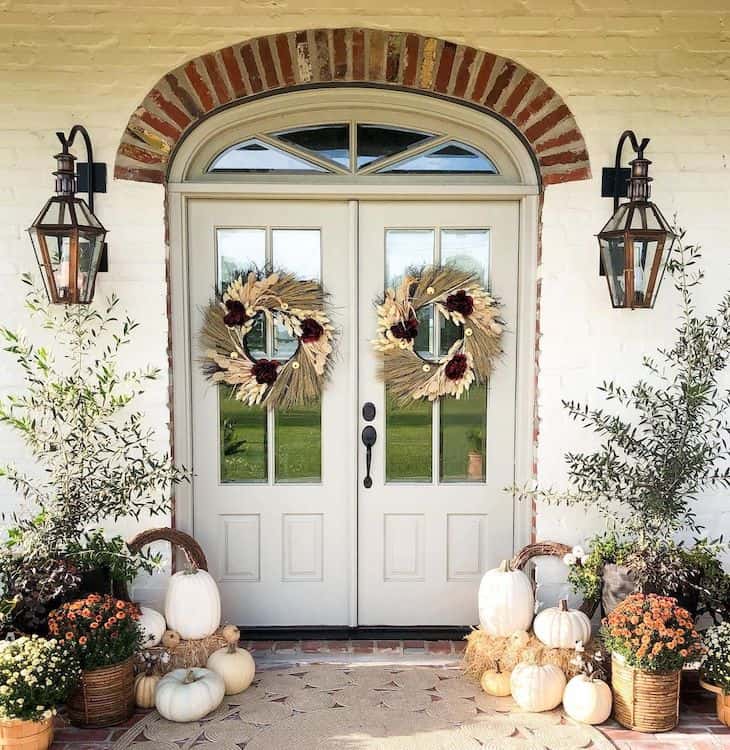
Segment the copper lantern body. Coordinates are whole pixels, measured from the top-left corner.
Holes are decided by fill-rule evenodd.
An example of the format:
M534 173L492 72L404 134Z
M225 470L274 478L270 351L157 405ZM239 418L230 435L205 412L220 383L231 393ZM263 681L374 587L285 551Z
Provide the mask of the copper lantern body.
M614 308L653 308L668 260L678 238L657 206L649 200L651 179L648 175L649 161L643 157L643 148L649 140L645 140L638 149L637 158L630 162L631 172L628 189L628 202L616 206L614 214L598 235L602 266L607 278L609 291Z
M106 230L96 217L86 201L76 196L75 158L64 145L64 151L56 155L58 166L54 174L56 178L56 195L50 198L28 230L48 296L52 303L69 304L87 304L92 301L106 234Z

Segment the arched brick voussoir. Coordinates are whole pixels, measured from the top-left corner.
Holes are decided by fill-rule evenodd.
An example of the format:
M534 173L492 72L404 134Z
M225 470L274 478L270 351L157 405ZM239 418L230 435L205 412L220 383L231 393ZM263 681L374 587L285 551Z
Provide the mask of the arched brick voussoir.
M117 178L160 183L165 182L169 160L178 141L204 117L217 109L277 90L335 82L367 83L441 95L457 102L461 101L507 120L519 131L534 153L544 185L591 178L589 159L583 136L567 104L538 75L514 61L478 49L412 33L348 28L344 29L312 29L257 38L194 58L166 74L149 92L129 120L116 155L115 174Z

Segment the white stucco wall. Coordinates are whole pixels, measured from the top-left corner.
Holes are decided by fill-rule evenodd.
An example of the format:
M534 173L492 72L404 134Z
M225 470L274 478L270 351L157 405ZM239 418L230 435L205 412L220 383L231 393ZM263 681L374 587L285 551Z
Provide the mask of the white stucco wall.
M8 326L26 325L19 274L34 267L25 229L51 191L55 132L82 121L92 134L98 160L113 164L115 150L129 115L159 76L191 57L253 36L316 26L369 26L435 35L514 58L544 78L566 100L584 133L594 171L594 180L548 187L544 206L539 401L540 416L539 479L549 485L564 480L563 451L583 445L585 438L560 407L561 397L596 399L594 386L608 376L630 383L639 373L641 355L672 338L676 295L666 284L653 312L612 311L603 279L598 277L595 235L610 214L611 202L600 198L600 168L611 163L618 135L628 126L653 139L647 154L654 162L655 200L670 217L675 211L690 240L704 245L707 276L700 305L710 308L730 284L728 269L730 222L730 8L726 0L666 1L640 0L498 0L494 2L418 0L399 9L383 1L334 3L329 0L216 0L206 3L129 0L123 4L69 0L5 0L0 6L0 320ZM159 365L164 375L145 396L144 408L165 442L168 418L167 341L163 191L159 186L111 180L108 194L98 197L98 212L109 230L111 274L99 280L99 295L114 290L142 326L135 339L132 363ZM539 508L537 538L579 542L596 529L596 522L582 512ZM712 530L730 532L730 506L724 494L703 499L698 512ZM0 456L23 463L29 461L11 431L1 430ZM0 393L12 391L20 382L8 359L0 358ZM0 509L8 511L17 502L7 485L0 484ZM548 583L561 577L558 568L544 572Z

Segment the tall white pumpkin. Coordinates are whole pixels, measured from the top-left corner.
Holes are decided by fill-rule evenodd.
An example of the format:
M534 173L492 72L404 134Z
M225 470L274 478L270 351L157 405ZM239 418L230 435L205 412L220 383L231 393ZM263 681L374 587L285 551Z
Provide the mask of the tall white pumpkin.
M563 695L563 707L568 716L577 721L589 724L600 724L607 720L611 713L612 707L612 693L610 688L604 681L597 679L592 679L585 675L581 674L574 677L568 682Z
M576 642L588 643L591 636L591 624L589 618L582 612L578 610L569 610L567 600L561 599L558 607L549 608L539 613L535 618L533 627L536 637L543 643L552 648L575 648Z
M560 705L566 684L566 679L562 669L552 664L543 665L520 663L513 669L510 680L512 698L526 711L539 712L553 709Z
M197 569L176 572L171 578L168 585L165 602L165 618L169 628L178 632L183 639L202 639L212 634L220 626L221 610L220 596L217 585L209 572Z
M509 561L504 559L499 567L489 571L483 576L479 589L478 602L480 627L490 635L506 637L517 631L527 631L532 621L534 609L534 596L530 579L521 571L511 569Z

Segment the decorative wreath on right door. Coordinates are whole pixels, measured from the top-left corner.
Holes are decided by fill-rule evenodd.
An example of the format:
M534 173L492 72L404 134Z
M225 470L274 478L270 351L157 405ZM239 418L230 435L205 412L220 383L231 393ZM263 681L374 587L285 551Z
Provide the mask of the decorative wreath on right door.
M400 405L422 399L433 401L442 396L459 397L469 389L473 382L482 383L490 376L501 353L501 341L504 325L498 314L498 304L484 287L476 274L448 266L431 265L408 273L397 288L387 289L382 300L377 303L378 333L372 344L381 356L380 377ZM446 355L437 359L424 358L415 350L415 341L419 331L418 310L434 304L436 322L439 314L463 328L461 337L454 342Z

